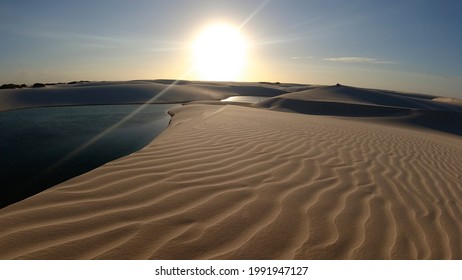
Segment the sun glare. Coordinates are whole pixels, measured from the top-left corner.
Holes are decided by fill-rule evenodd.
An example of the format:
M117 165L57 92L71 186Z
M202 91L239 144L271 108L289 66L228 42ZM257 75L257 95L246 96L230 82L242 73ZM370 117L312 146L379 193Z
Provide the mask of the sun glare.
M239 79L246 61L246 43L243 36L238 29L229 25L221 24L213 25L206 28L200 33L195 42L193 48L193 52L196 74L200 80L230 81Z

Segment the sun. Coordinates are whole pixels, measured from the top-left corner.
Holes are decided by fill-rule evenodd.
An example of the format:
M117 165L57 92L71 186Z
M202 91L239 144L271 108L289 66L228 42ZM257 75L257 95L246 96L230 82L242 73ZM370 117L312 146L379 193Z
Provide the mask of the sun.
M227 81L231 81L239 79L246 61L246 52L247 44L239 29L227 24L216 24L206 27L197 37L193 46L194 68L199 79L204 80Z

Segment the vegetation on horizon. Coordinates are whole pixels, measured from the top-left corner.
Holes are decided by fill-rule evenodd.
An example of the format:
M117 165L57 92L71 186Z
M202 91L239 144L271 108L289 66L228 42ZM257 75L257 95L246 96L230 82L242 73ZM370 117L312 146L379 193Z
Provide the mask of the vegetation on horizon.
M25 84L17 85L19 84L4 84L0 86L0 89L10 89L23 88L28 86Z
M0 86L0 89L15 89L28 88L29 86L25 84L20 84L7 83L9 84L4 84ZM31 86L29 87L34 88L40 88L53 85L61 85L66 83L60 82L58 83L35 83ZM80 84L90 82L88 81L82 80L80 81L76 81L68 82L67 84L71 85L74 84Z

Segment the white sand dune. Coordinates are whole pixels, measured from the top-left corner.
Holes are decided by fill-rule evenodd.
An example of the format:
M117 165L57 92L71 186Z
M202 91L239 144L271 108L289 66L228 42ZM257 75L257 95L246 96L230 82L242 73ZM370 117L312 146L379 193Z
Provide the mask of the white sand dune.
M280 103L295 100L299 102L295 103L301 107L310 102L351 104L368 106L393 107L403 109L410 109L445 110L462 112L461 103L456 102L453 98L449 99L447 98L421 94L408 94L382 90L366 89L337 85L339 86L326 86L316 87L312 89L288 93L276 96L262 104L262 107L269 106L276 104L280 107L285 107ZM350 108L346 105L346 109Z
M315 115L325 115L351 117L386 117L381 121L392 122L399 125L407 123L413 126L436 130L457 135L462 136L462 122L453 120L462 120L462 103L458 99L441 97L419 94L407 94L389 91L357 88L344 86L328 86L326 87L319 87L309 90L284 94L271 98L256 104L257 107L266 108L280 111L293 112Z
M149 80L141 81L113 82L98 82L70 84L64 84L49 86L42 88L32 88L0 90L0 111L24 108L51 106L90 105L123 104L164 103L178 103L201 100L219 100L230 96L239 95L253 95L268 96L272 97L278 95L288 92L288 91L258 83L227 83L199 82L164 80Z
M356 259L462 259L462 138L451 131L443 131L418 125L409 120L409 115L372 117L336 117L324 114L302 114L278 111L301 107L311 97L301 94L287 107L282 103L264 103L275 110L229 105L209 105L191 104L173 110L174 117L169 128L141 151L112 162L36 195L0 210L0 259ZM396 101L370 102L368 110L399 107L377 103ZM336 99L343 107L359 105L346 99ZM444 116L435 125L449 121ZM416 110L399 105L402 110Z

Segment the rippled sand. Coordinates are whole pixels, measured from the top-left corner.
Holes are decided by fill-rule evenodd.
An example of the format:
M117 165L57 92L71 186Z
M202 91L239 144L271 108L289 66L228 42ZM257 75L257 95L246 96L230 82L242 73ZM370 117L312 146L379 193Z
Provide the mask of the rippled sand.
M170 127L150 144L140 151L112 162L27 199L0 210L0 259L41 259L462 259L462 139L457 133L458 125L443 125L442 121L449 120L452 113L429 126L426 120L436 112L402 107L387 117L371 113L376 106L390 106L377 103L363 111L364 117L350 117L346 107L341 117L329 115L333 107L331 103L324 107L326 114L304 114L280 111L297 111L307 99L297 98L298 104L269 100L255 107L228 105L188 105L172 110L173 119ZM364 104L351 108L362 111Z

